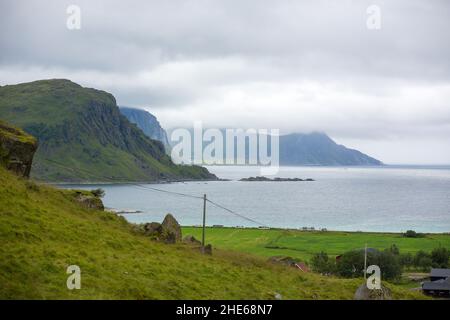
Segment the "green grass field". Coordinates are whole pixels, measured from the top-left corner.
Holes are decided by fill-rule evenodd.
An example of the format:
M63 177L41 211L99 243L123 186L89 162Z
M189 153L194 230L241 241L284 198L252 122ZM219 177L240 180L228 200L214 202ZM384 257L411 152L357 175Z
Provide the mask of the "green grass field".
M85 209L75 202L70 192L18 178L0 167L0 269L0 299L239 299L273 299L276 293L280 293L284 299L352 299L357 287L362 284L363 279L341 279L310 273L303 273L296 269L268 263L265 258L236 251L214 249L212 256L202 255L197 248L182 244L168 245L152 241L121 217L109 212ZM68 290L66 286L67 275L66 268L70 265L78 265L81 269L81 290ZM393 299L427 299L421 293L412 291L393 284L384 283L392 289ZM269 240L268 233L255 230L260 235L253 243L254 247L263 246ZM252 241L247 238L246 246ZM209 230L209 240L213 232ZM239 238L244 239L244 233Z
M290 256L307 262L316 252L324 251L333 256L341 254L348 250L364 248L365 244L372 248L381 249L389 248L393 243L399 248L401 253L414 253L420 250L429 251L441 245L450 249L450 234L428 234L421 238L405 238L401 234L389 233L338 232L328 231L324 232L318 231L302 231L273 229L267 230L227 228L206 228L206 242L211 244L215 247L259 255L265 257L280 255ZM201 240L202 228L192 227L183 227L183 234L190 234Z

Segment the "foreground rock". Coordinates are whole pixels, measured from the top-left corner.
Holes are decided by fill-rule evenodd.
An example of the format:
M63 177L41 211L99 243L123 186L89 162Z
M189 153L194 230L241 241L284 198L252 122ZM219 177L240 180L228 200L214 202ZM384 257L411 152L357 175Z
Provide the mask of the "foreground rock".
M359 287L355 293L354 298L356 300L391 300L392 298L391 290L385 286L381 285L381 289L371 289L373 290L368 289L366 283L364 283Z
M167 214L163 221L162 226L162 231L163 237L165 242L170 243L180 242L182 238L182 234L180 225L177 221L171 214Z
M144 227L145 233L153 239L158 241L162 241L166 243L170 243L172 244L181 241L182 237L181 227L177 221L171 214L167 214L162 223L162 224L155 222L145 224Z
M191 246L192 247L196 250L199 250L201 253L209 255L212 255L212 245L210 244L208 244L203 247L202 246L202 242L198 240L193 236L192 235L188 235L183 239L183 243L184 243Z
M68 190L67 192L71 193L71 194L76 202L78 203L83 207L89 209L100 210L104 211L104 205L101 199L90 191L82 190Z
M202 251L203 254L212 255L212 245L210 244L208 244L204 246L201 251Z
M201 241L197 240L194 236L190 235L186 236L183 240L184 243L191 245L199 245L197 246L201 245Z
M268 261L272 263L296 268L303 272L310 272L309 268L306 264L302 262L287 256L272 256L274 257L270 257Z
M21 130L10 126L5 123L0 121L0 164L4 166L9 170L14 172L18 175L24 177L29 177L31 169L33 157L38 145L35 138Z

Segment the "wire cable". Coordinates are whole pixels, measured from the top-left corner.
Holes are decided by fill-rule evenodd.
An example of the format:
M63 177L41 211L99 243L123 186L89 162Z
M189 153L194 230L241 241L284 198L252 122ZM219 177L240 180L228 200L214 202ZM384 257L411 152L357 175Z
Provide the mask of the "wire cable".
M170 191L157 188L146 185L130 182L126 182L122 181L126 178L117 178L100 176L93 173L87 170L82 169L78 169L78 171L83 172L99 179L104 179L117 182L121 182L128 185L136 187L165 193L175 195L197 199L205 199L201 196L196 196L179 192ZM217 203L207 198L206 197L206 201L219 208L225 211L255 224L259 226L268 227L268 226L258 221L236 212ZM53 163L61 167L72 171L76 173L78 172L73 168L71 168L57 161L51 159L45 158L46 161Z
M177 195L192 198L199 199L203 199L203 197L177 192L165 190L137 183L129 182L125 182L122 180L126 178L117 178L100 176L86 170L82 169L77 169L81 172L82 171L96 178L109 180L115 182L121 182L128 185L151 190L165 193ZM43 159L45 160L53 163L59 166L77 173L75 169L66 166L54 160L48 159Z
M241 218L256 224L259 226L268 227L268 226L258 221L251 218L249 218L230 209L216 203L209 199L206 199L206 201L217 207L222 209L228 212Z

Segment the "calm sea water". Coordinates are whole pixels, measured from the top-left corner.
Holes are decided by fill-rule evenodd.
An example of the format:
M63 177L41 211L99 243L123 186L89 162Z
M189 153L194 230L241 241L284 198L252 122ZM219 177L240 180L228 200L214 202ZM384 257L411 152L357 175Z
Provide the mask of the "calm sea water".
M317 180L312 182L241 182L236 180L245 177L259 175L259 170L254 167L227 167L213 166L207 168L220 177L231 181L174 183L170 184L150 184L149 187L199 196L206 194L211 200L236 212L268 226L296 228L309 227L354 231L403 231L411 229L421 232L450 232L450 167L388 167L376 168L356 167L352 168L334 167L282 167L277 177L311 178ZM69 187L89 189L100 187L106 191L104 202L107 207L118 209L139 210L144 213L123 215L131 222L141 222L162 221L166 213L171 212L182 225L201 225L203 201L140 188L129 185L73 185ZM207 209L207 225L218 224L228 226L259 226L254 223L208 204Z

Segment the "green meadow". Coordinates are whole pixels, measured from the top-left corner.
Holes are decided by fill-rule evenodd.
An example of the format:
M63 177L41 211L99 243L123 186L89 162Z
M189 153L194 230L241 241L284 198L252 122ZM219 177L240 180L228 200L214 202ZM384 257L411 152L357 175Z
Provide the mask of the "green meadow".
M346 251L364 248L366 242L368 247L382 250L394 244L399 248L401 253L414 253L420 250L429 252L433 249L440 246L450 248L450 234L427 234L419 238L407 238L399 233L377 233L355 232L325 231L305 231L274 229L266 230L255 229L223 228L207 227L206 232L206 242L218 248L249 253L265 257L280 255L294 257L306 262L316 253L323 251L332 256L340 255ZM202 229L197 227L183 227L183 235L190 234L201 240Z
M0 166L0 278L0 299L247 299L273 299L277 293L284 299L351 299L363 279L343 279L322 276L314 273L304 273L294 268L271 264L264 257L239 252L246 250L261 255L270 253L263 246L277 234L272 231L246 230L233 243L237 250L214 249L212 256L202 255L197 248L183 244L169 245L152 241L124 219L112 213L82 208L74 199L72 192L18 178ZM393 299L427 299L423 294L393 284L385 283L392 291ZM68 277L66 270L69 265L78 265L81 270L81 290L69 290L65 284ZM220 235L230 237L232 229L208 229L207 240L219 246ZM184 229L185 233L201 231L194 229ZM252 243L250 236L257 235ZM218 238L213 240L214 232ZM237 245L243 239L242 246Z

